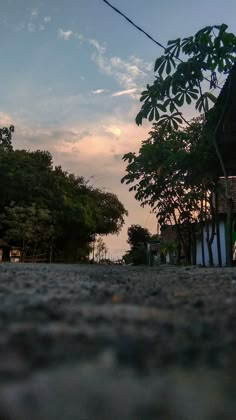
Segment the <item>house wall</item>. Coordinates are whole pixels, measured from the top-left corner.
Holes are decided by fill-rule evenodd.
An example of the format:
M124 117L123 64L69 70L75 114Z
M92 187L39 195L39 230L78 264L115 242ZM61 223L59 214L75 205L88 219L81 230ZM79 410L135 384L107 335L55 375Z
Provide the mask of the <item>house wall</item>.
M222 264L226 266L226 251L225 230L225 222L221 221L219 226L220 234L221 250L222 260ZM216 236L215 234L212 246L213 257L214 265L218 265L217 241L217 240ZM197 259L197 265L203 265L202 260L201 240L199 238L197 241L197 256L196 261ZM209 263L209 256L206 239L206 228L204 225L204 241L205 259L205 263L208 267ZM211 234L211 224L209 227Z

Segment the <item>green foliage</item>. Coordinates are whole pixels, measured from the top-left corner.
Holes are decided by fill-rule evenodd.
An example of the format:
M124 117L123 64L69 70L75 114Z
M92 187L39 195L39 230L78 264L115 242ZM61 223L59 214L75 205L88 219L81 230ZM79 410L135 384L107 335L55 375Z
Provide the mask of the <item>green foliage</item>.
M12 148L11 139L12 141L12 134L14 131L14 126L12 125L8 126L10 127L6 127L0 128L0 149L7 150L11 150Z
M173 222L188 223L192 221L200 211L199 203L205 191L213 188L217 173L218 165L213 153L213 147L211 143L204 134L203 128L203 124L201 120L193 120L189 126L182 130L171 130L154 124L153 129L149 134L151 136L145 141L143 141L138 154L130 153L124 155L123 159L128 162L126 173L121 182L131 185L130 191L135 191L135 197L143 206L149 205L156 211L160 224ZM199 165L201 165L201 171L199 171Z
M147 264L147 252L145 244L140 244L131 250L130 254L132 261L133 264L136 265L143 265Z
M151 237L149 230L137 224L134 225L134 224L129 227L127 232L128 236L128 243L131 247L131 248L135 247L141 243L142 243L146 244Z
M171 254L172 253L176 251L177 250L177 246L175 242L168 242L170 243L165 243L160 245L160 253L165 256L169 253Z
M126 263L132 263L135 265L147 264L147 253L146 246L147 242L151 239L151 235L149 231L145 228L139 225L135 224L136 225L131 225L128 229L127 233L128 235L128 241L127 241L131 248L129 252L123 257Z
M218 74L227 74L230 70L236 58L236 38L234 34L227 32L227 25L223 24L222 25L208 26L200 30L193 36L186 38L169 41L164 54L155 61L154 72L158 73L152 86L148 85L141 95L140 100L143 104L136 118L136 122L138 125L142 124L142 120L147 118L150 121L156 120L161 125L171 128L177 129L183 122L183 116L180 109L185 104L189 105L194 102L196 107L200 112L209 110L209 100L215 102L215 96L210 92L202 93L203 81L210 75L208 79L210 89L215 89L218 84Z
M98 189L91 189L91 195L93 210L93 218L95 222L96 226L96 233L101 234L118 234L124 224L124 216L128 216L128 213L121 202L120 202L115 194L107 192L102 191Z
M95 244L95 253L96 261L99 262L106 259L106 255L108 250L105 243L102 238L103 237L98 237Z
M118 233L124 224L124 216L128 214L123 205L118 199L116 195L92 188L84 178L64 171L60 166L53 167L52 157L48 151L40 151L32 152L24 150L15 150L11 147L0 147L0 237L7 239L10 245L25 246L25 253L34 250L53 248L55 258L65 261L73 261L84 260L89 253L89 245L93 234L103 234Z
M48 251L55 235L54 225L51 212L47 209L37 208L34 204L30 206L17 206L11 203L9 207L4 207L4 213L0 213L0 222L1 228L4 232L4 238L9 244L16 245L20 245L20 246L24 255L28 251L31 255L41 251Z

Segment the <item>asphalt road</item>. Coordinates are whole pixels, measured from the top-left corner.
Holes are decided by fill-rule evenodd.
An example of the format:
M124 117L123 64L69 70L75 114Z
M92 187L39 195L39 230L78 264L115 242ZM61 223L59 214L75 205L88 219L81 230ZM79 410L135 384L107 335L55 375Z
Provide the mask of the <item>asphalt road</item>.
M236 419L235 383L236 363L235 353L236 335L236 269L209 269L184 267L180 268L163 266L154 268L113 266L80 265L0 264L0 420L110 420L122 419L199 420Z

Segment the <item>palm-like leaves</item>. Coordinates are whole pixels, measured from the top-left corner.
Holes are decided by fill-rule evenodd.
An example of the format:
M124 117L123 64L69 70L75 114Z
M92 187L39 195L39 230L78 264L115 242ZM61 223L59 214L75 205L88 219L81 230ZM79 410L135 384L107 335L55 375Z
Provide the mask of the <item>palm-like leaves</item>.
M160 123L176 129L182 123L181 112L178 110L185 104L189 105L194 101L197 110L201 111L208 111L210 104L209 100L214 103L214 96L210 93L204 93L203 96L199 86L204 79L205 72L209 71L211 75L210 80L210 89L217 87L217 77L216 72L225 73L229 71L236 59L236 39L235 35L227 32L227 25L223 24L218 26L208 26L200 30L195 35L182 39L170 40L164 54L155 61L154 71L158 73L153 85L147 85L146 90L142 92L140 100L143 104L141 109L136 118L136 122L139 126L144 118L150 121L155 120ZM188 57L186 61L181 60L184 56ZM167 116L169 112L172 116Z

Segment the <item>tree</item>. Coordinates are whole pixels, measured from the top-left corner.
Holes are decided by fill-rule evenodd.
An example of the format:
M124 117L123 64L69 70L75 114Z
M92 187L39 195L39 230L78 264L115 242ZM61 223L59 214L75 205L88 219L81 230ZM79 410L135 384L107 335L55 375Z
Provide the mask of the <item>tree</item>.
M236 38L234 34L227 32L227 25L223 25L208 26L200 30L193 36L187 38L168 41L168 45L163 55L156 60L154 70L157 74L153 85L147 85L146 90L142 92L140 100L143 104L136 118L136 124L142 124L142 119L147 118L151 121L156 120L158 125L178 130L182 123L188 124L181 110L184 105L194 103L197 110L205 113L206 123L208 120L210 101L215 103L216 99L212 92L218 87L218 74L228 74L231 70L236 57ZM216 137L216 133L217 127L223 116L225 110L223 110L217 123L208 130L220 167L219 175L224 176L225 182L225 195L227 203L227 230L228 234L227 247L227 264L231 266L232 260L232 249L230 249L230 237L232 229L232 219L231 198L227 174L217 142ZM205 91L206 81L207 81L211 92ZM228 83L228 89L230 89L230 83ZM210 72L210 79L208 76Z
M96 240L96 242L95 246L96 250L95 256L97 261L99 262L104 259L106 259L107 252L108 250L106 245L101 236Z
M53 167L52 155L48 152L38 150L34 152L23 150L15 150L11 147L0 147L0 214L14 225L16 221L13 216L20 213L21 225L28 224L32 225L32 208L37 209L33 225L41 226L41 210L47 212L53 221L54 233L50 246L53 247L55 258L61 261L84 261L89 254L93 234L111 234L119 232L124 223L124 218L127 212L123 205L115 194L109 193L92 188L84 178L64 171L60 166ZM22 228L18 225L15 231L16 237L10 234L9 226L5 222L0 229L0 236L11 235L11 241L15 245L22 246L22 240L16 232ZM34 235L37 235L34 228ZM14 203L13 208L10 203Z
M35 205L27 206L16 206L12 202L9 207L5 207L4 213L0 214L0 226L4 233L3 238L9 243L20 246L22 251L22 256L23 260L26 254L36 257L38 253L48 251L55 235L54 226L51 213L48 209L37 208Z
M10 150L12 149L12 145L11 141L12 139L12 134L14 131L14 127L15 126L11 125L8 127L4 127L0 128L0 148L4 150Z
M134 224L129 227L127 232L128 236L128 240L127 241L131 248L135 248L137 246L141 243L142 243L146 244L150 238L151 236L149 230L137 224L134 225Z
M128 212L118 198L114 193L106 192L99 189L92 189L90 190L91 194L91 199L93 204L94 214L93 216L96 224L96 233L105 235L110 234L118 234L123 226L125 221L123 216L128 216Z
M145 264L146 264L147 260L147 250L146 246L148 241L150 240L151 236L150 232L145 228L141 226L136 224L137 225L132 225L129 227L127 232L128 236L128 241L127 241L131 248L129 252L125 257L126 263L128 260L131 262L136 265Z
M188 263L195 260L195 235L197 228L197 223L207 219L209 212L214 217L214 209L211 205L217 186L218 161L212 158L212 146L202 134L203 124L201 120L194 119L185 129L177 130L166 126L162 127L154 124L147 140L143 141L138 154L128 153L122 158L129 163L126 169L127 174L123 177L122 181L132 185L129 190L135 191L135 197L143 206L147 204L153 208L157 215L160 224L176 224L178 243L183 247ZM210 204L201 209L201 200ZM214 239L209 237L209 249ZM201 171L199 171L199 160L201 164Z

